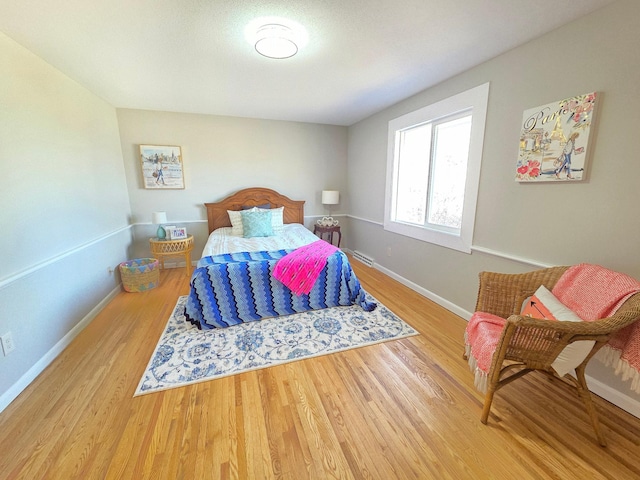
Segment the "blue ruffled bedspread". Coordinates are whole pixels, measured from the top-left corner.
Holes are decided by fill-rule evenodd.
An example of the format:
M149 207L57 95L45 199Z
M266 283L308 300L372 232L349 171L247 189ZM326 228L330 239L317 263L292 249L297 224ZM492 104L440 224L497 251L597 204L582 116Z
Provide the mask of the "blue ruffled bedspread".
M292 293L290 289L272 276L273 269L277 261L293 250L278 250L278 251L244 252L204 257L199 261L191 279L191 290L186 303L185 312L186 319L201 329L223 328L245 322L255 321L265 318L337 306L360 305L365 311L371 311L376 308L376 304L366 300L366 295L345 254L341 250L328 257L327 263L309 294L299 296Z

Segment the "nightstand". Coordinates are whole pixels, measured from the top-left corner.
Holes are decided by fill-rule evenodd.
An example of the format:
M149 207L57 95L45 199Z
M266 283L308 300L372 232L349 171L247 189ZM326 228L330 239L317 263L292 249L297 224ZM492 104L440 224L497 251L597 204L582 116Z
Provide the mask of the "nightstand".
M313 233L317 235L321 240L326 233L329 239L329 243L333 244L334 233L338 233L338 241L336 245L339 249L341 240L341 230L339 225L329 227L321 226L315 223Z
M185 239L175 239L171 240L167 239L149 238L151 253L154 258L158 258L161 262L161 266L164 270L164 261L165 257L170 257L183 256L186 263L186 273L189 277L191 270L191 252L194 246L194 240L192 235L188 235Z

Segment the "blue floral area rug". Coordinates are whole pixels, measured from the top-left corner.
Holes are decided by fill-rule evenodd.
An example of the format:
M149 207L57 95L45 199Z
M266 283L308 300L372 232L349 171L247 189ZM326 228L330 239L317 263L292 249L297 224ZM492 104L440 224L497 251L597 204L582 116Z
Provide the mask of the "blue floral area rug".
M367 293L368 300L376 302L378 306L373 312L366 312L358 306L336 307L241 324L222 329L200 330L186 321L183 313L187 296L180 297L140 382L134 396L186 385L312 357L419 334L415 330Z

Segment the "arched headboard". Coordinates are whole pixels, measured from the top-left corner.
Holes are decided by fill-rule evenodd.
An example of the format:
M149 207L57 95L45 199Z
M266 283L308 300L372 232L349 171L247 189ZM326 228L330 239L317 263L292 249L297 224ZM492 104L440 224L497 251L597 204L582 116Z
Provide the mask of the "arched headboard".
M218 228L231 226L227 210L239 211L246 207L252 207L269 203L272 208L284 207L283 218L283 223L304 223L304 205L305 201L300 201L292 200L286 196L267 188L255 187L241 190L218 202L204 204L207 210L208 225L209 233Z

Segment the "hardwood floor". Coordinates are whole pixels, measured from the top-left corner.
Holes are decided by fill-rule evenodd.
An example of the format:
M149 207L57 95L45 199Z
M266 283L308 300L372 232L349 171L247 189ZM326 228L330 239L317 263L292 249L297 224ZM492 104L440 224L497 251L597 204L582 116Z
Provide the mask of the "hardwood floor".
M640 479L640 420L595 397L609 448L599 447L576 393L560 382L533 374L505 387L496 396L488 426L480 424L482 396L473 388L473 377L461 355L465 321L371 268L352 262L365 289L420 331L421 335L133 398L133 393L178 296L189 292L183 269L162 271L160 287L145 293L120 293L78 337L0 416L0 478L7 479L316 479Z

